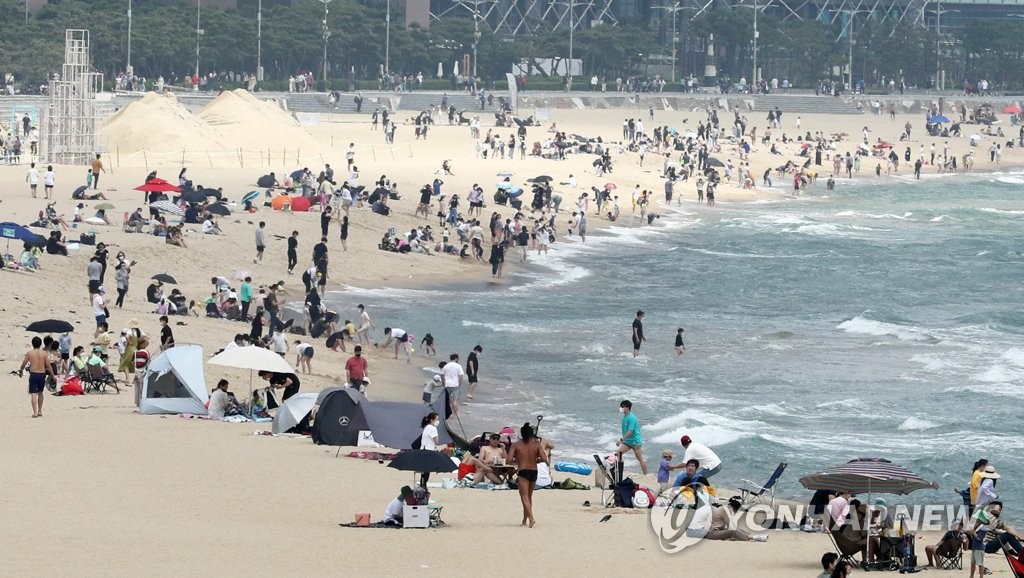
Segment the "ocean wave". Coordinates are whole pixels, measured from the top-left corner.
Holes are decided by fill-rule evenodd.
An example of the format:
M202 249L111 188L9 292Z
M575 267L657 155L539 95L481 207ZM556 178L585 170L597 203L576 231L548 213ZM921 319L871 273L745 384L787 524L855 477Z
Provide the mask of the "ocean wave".
M1017 185L1024 184L1024 178L1016 177L999 177L993 180L996 182L1007 184L1013 184Z
M946 360L929 355L921 354L916 354L910 358L910 362L921 363L925 369L932 371L938 371L951 366L952 364Z
M938 216L931 219L930 218L930 222L940 222L946 219L957 220L947 215L943 214Z
M495 332L524 333L534 333L540 330L537 328L521 324L511 323L493 323L479 322L467 320L462 320L462 326L467 327L483 327Z
M1015 365L1020 367L1024 367L1024 350L1017 348L1012 348L1002 353L1002 359L1009 361Z
M762 259L806 259L819 257L819 254L797 255L773 255L750 253L738 253L723 251L717 251L695 247L682 247L688 251L714 256Z
M905 419L897 428L898 430L905 431L916 431L930 429L940 426L939 424L917 417L912 416Z
M1008 383L1017 381L1020 375L1019 371L1001 364L997 364L990 367L984 371L973 377L977 380L988 383Z
M1013 215L1024 215L1024 210L1014 210L993 208L984 207L976 210L992 214Z
M587 345L582 345L580 348L581 352L585 353L589 353L606 354L611 352L612 348L607 345L599 343L594 343Z
M914 341L934 344L940 342L937 338L919 331L899 325L874 320L858 316L841 323L836 327L848 333L875 336L892 336L903 341Z

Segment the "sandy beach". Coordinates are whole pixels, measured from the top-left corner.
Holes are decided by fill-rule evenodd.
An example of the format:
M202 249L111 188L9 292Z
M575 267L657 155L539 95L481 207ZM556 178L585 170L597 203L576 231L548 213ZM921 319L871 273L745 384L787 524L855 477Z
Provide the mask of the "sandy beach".
M520 505L517 492L467 489L431 489L448 526L424 531L339 528L363 511L378 521L386 505L413 476L371 461L336 456L337 448L315 445L307 438L259 436L270 423L227 423L138 414L131 389L116 394L45 398L44 417L32 420L25 380L13 375L29 345L28 322L51 317L75 323L74 345L89 345L94 331L85 270L94 247L84 246L67 256L43 255L39 271L0 271L2 294L0 413L6 432L0 447L5 462L3 511L11 522L0 533L10 575L123 575L222 574L281 575L289 572L429 576L482 571L547 575L712 570L723 576L791 577L816 575L820 556L832 548L826 535L773 530L767 543L705 542L678 555L663 554L644 510L604 509L599 491L540 490L535 497L538 525L532 529L519 528ZM260 209L219 218L222 235L203 235L199 225L185 225L187 249L168 245L158 236L121 231L122 214L144 206L138 187L150 170L173 182L184 160L195 184L222 188L232 202L255 188L255 178L272 171L281 176L307 165L316 174L328 163L343 175L347 145L353 142L362 185L370 185L383 174L396 183L403 199L391 202L391 216L375 215L367 208L353 208L346 252L341 249L337 221L330 225L330 291L346 287L513 286L520 266L510 251L504 280L492 280L489 265L451 255L399 254L377 250L378 241L389 228L402 232L438 221L414 216L420 187L442 177L445 195L464 195L475 182L484 189L483 225L493 210L511 219L515 211L491 201L500 172L519 184L544 173L560 184L575 176L578 187L554 186L563 199L553 251L580 240L564 233L579 194L615 182L622 219L614 223L590 213L590 233L612 226L649 226L630 213L633 186L653 191L651 214L717 210L697 203L694 179L675 184L681 203L664 204L663 158L651 150L641 166L638 154L621 149L622 124L635 110L553 110L558 130L602 139L610 144L615 172L598 177L591 166L593 155L573 155L563 162L541 158L480 159L466 126L433 125L426 140L414 139L411 112L397 112L398 133L390 147L364 116L323 115L317 126L301 126L270 104L261 109L234 95L199 115L184 117L176 105L153 95L140 111L124 109L104 135L106 172L99 188L116 208L108 211L114 226L81 225L64 233L72 241L90 230L115 253L137 261L123 310L113 307L114 290L108 291L114 333L136 318L149 336L159 335L158 317L144 295L153 274L170 273L189 300L207 297L212 276L251 272L254 287L282 281L290 302L302 304L303 290L299 276L320 236L320 214ZM761 111L742 113L758 136L748 160L755 188L742 188L735 177L718 189L717 202L724 205L792 198L792 178L773 171L788 160L803 164L800 142L779 142L805 133L844 134L832 153L854 152L866 129L869 143L891 142L900 158L899 176L914 173L902 154L925 155L924 176L939 171L930 161L930 146L960 158L976 150L975 172L1024 165L1021 147L1003 150L1000 164L988 160L989 145L1014 138L982 138L976 148L968 144L973 125L959 138L926 137L921 116L785 114L770 143L760 143L768 123ZM426 374L418 368L437 364L417 348L412 364L370 350L371 399L418 401ZM0 221L32 223L48 201L30 196L24 164L0 167ZM209 357L239 333L248 333L248 324L191 316L171 318L176 343L200 343ZM319 341L311 375L301 374L304 393L341 384L347 354L328 351ZM56 166L55 209L70 223L76 204L70 192L85 181L86 167ZM500 424L474 421L474 405L490 401L485 372L476 399L462 408L469 435L531 419L534 410L526 404ZM703 111L657 111L653 121L641 110L647 132L661 125L692 131L708 116ZM235 392L249 392L249 372L208 365L204 371L209 388L225 377ZM827 159L801 195L805 199L827 196L826 180L834 165ZM268 244L263 264L253 264L255 223L266 220ZM299 264L294 275L287 274L285 237L299 231ZM893 179L868 156L854 179ZM357 301L341 294L340 320L358 318ZM725 162L741 163L737 146L725 146L713 156ZM924 564L924 545L936 542L935 532L919 533L917 556ZM402 320L375 317L375 342L386 325L402 326ZM547 125L528 128L529 143L548 138ZM741 482L724 474L713 481L728 489ZM907 121L913 124L912 139L898 141ZM761 186L764 170L772 168L773 187ZM445 159L450 159L452 175L437 175ZM486 114L481 132L492 130L493 117ZM513 129L493 128L506 142ZM733 113L718 112L727 130ZM114 286L112 257L105 285ZM84 201L86 217L98 201ZM9 253L20 254L20 244L12 241ZM654 476L637 476L655 488ZM575 476L590 485L594 477Z

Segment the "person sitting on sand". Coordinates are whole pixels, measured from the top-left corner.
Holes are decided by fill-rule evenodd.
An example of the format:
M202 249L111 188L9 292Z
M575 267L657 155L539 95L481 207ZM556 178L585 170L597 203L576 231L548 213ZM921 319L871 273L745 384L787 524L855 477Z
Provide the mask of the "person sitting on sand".
M205 234L220 235L221 231L214 220L213 220L212 216L208 216L202 223L202 232Z
M709 540L732 541L751 541L766 542L769 537L765 534L752 535L734 527L732 516L739 512L741 505L741 500L735 496L730 498L727 506L715 507L711 517L710 526L705 537Z
M496 432L489 435L487 445L481 447L478 457L467 454L464 462L475 467L476 471L471 482L474 484L478 483L485 478L491 482L497 484L501 484L501 477L494 471L493 466L503 465L507 457L506 451L500 444L500 436Z
M821 557L821 563L823 571L816 578L830 578L834 570L839 559L839 555L834 552L827 552Z
M682 464L673 466L669 466L669 471L683 467L685 468L685 473L680 474L676 479L673 485L676 487L685 487L701 485L708 485L709 483L705 476L697 472L700 468L700 462L696 459L691 459Z
M105 209L97 209L94 219L101 222L101 223L110 226L114 225L106 214ZM95 224L100 224L99 222Z
M62 233L59 231L52 231L46 243L46 250L47 254L57 254L67 256L68 252L66 244L62 240Z
M403 486L398 497L391 500L385 510L382 523L391 526L403 526L404 507L413 496L414 492L409 486Z
M180 226L174 226L168 228L167 236L165 238L166 243L178 246L184 248L188 248L185 242L182 231Z

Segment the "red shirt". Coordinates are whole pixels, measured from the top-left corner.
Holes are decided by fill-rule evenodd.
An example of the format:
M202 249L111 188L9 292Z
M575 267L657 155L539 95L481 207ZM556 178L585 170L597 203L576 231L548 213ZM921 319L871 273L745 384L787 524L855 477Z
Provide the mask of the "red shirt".
M366 374L368 363L365 358L352 356L346 361L345 368L348 373L350 379L364 379Z

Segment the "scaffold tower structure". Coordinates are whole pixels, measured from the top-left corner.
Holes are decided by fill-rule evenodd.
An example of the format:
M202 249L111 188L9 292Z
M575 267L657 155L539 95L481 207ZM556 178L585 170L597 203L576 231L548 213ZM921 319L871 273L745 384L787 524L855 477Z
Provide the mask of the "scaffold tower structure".
M48 85L48 101L46 113L45 131L42 140L44 144L43 155L48 163L63 164L88 164L98 148L97 132L98 122L95 97L101 83L102 75L91 70L89 30L69 29L65 31L65 57L60 73L53 76Z

